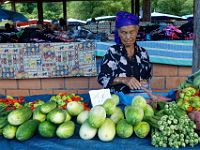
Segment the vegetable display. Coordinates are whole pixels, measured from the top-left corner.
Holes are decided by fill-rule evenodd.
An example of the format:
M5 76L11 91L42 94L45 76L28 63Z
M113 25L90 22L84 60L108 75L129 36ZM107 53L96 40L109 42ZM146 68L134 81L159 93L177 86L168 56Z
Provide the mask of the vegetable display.
M187 145L189 145L193 147L199 143L200 139L198 135L195 131L196 126L193 121L191 121L185 112L179 108L177 104L174 102L169 102L164 105L164 109L160 110L162 111L157 112L157 114L151 118L150 118L148 122L152 125L152 132L151 136L152 140L152 145L156 146L157 147L170 147L175 148L184 147Z
M147 100L141 96L135 96L129 105L121 107L120 98L117 94L112 94L111 98L106 99L102 105L97 105L91 108L84 102L82 97L73 93L69 94L61 93L51 97L47 103L40 99L31 102L23 103L17 108L7 109L8 105L0 102L0 114L0 135L7 139L15 139L22 142L31 139L35 134L39 134L42 138L51 138L55 137L63 139L70 139L76 132L78 130L79 137L84 140L91 140L96 137L103 142L110 142L117 136L120 138L126 139L132 137L144 138L151 137L151 144L156 147L169 147L176 148L188 146L194 146L200 143L200 138L196 131L200 130L200 106L199 89L198 89L190 84L182 83L181 87L176 94L176 100L171 102L160 102L154 101L151 103L147 103ZM190 111L190 106L193 109Z

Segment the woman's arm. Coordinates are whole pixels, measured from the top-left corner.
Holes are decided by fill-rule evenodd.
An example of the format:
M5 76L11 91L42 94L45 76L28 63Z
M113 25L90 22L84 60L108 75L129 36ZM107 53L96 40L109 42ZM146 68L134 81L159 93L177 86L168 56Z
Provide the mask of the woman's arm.
M114 48L112 47L110 47L107 52L104 56L101 63L100 70L100 74L99 72L98 77L97 79L99 83L100 84L105 88L110 88L112 84L114 79L115 79L116 71L118 68L118 64L117 55L112 51L116 52Z

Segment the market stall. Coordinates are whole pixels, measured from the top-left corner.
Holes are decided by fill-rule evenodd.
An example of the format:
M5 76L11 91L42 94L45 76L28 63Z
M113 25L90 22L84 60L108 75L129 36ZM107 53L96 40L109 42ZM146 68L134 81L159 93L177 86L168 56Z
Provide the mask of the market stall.
M192 45L193 45L191 40L178 40L170 41L164 40L166 41L137 41L137 44L145 48L149 54L150 56L150 61L153 63L158 63L171 65L186 66L191 66L192 64ZM114 42L97 42L96 53L96 54L98 57L102 57L105 53L106 51L109 47L110 46L114 44Z
M59 137L48 138L42 137L39 133L39 131L36 131L32 138L29 139L24 141L20 141L14 138L15 139L7 139L2 136L0 136L0 144L3 149L8 150L27 150L27 149L31 150L35 150L35 149L39 150L56 149L54 150L67 149L71 149L76 150L83 149L94 150L92 149L99 150L103 149L107 150L114 149L119 150L123 149L128 150L134 149L138 150L142 149L149 150L154 149L159 150L164 149L168 150L169 149L173 149L175 148L170 148L154 147L151 143L151 134L150 134L145 138L141 138L137 137L134 133L131 137L127 138L122 138L116 135L111 141L103 141L99 139L98 135L91 139L85 140L80 138L80 129L81 125L77 123L76 119L75 118L71 120L75 122L75 129L74 134L70 137L65 139L57 138ZM55 96L56 95L48 94L50 95L44 94L46 95L40 95L28 96L24 97L25 101L28 102L33 102L37 99L47 101L53 96ZM81 96L84 100L82 101L90 103L89 104L89 106L91 106L91 102L89 94L82 94L78 96ZM187 150L191 149L195 150L200 148L200 144L199 144L194 147L186 146L187 147L182 147L179 149ZM168 93L158 93L164 96L168 96ZM119 105L122 109L124 106L123 104L119 104Z

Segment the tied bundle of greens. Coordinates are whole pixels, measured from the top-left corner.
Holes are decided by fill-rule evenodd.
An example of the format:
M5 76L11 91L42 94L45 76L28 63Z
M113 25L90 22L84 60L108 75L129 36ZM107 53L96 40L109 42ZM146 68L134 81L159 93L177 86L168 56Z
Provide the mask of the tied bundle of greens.
M162 109L155 114L152 118L148 119L148 123L152 126L151 141L152 145L156 147L170 147L175 148L184 147L188 145L192 146L192 147L196 145L200 142L200 139L198 135L195 131L196 126L193 121L190 120L185 111L179 108L175 102L165 102L165 106L164 104Z

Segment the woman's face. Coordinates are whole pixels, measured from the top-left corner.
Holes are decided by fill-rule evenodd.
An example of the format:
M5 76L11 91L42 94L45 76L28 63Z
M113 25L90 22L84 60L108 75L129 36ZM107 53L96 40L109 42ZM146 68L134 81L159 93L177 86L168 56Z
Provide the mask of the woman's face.
M128 47L128 46L132 46L133 44L134 43L135 43L139 27L140 26L135 25L131 25L129 26L124 26L118 29L118 33L122 43L123 44Z

